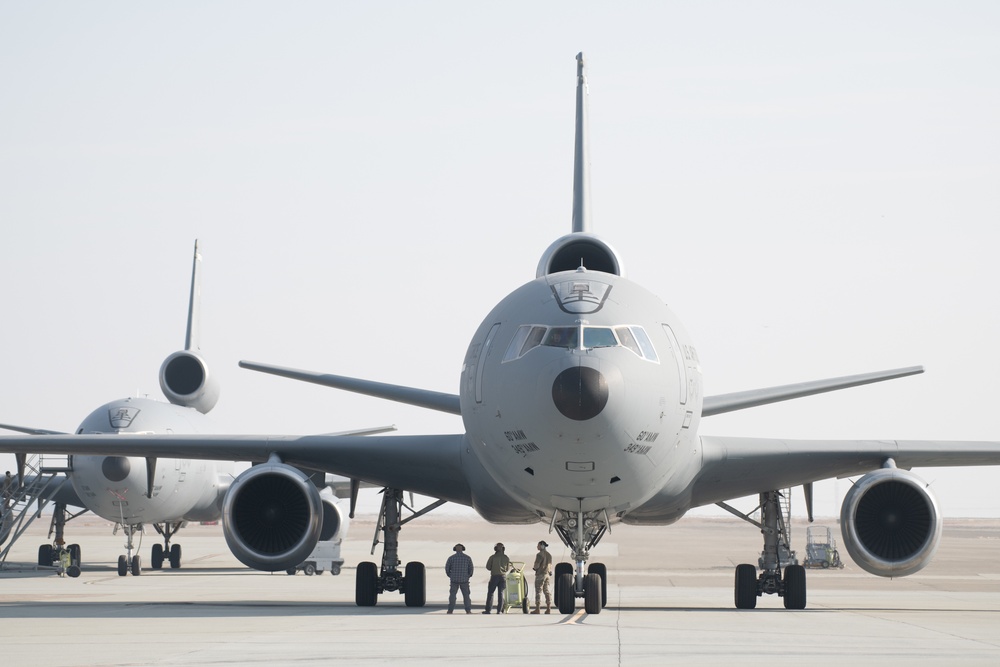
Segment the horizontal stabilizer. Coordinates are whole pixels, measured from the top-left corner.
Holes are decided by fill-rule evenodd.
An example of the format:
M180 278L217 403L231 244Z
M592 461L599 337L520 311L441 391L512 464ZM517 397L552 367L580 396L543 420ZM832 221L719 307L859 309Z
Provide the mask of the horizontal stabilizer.
M457 415L461 415L459 396L450 394L341 376L294 369L240 360L240 367L256 371L372 396Z
M710 416L823 393L924 373L922 365L904 368L794 384L706 397L703 404L702 416Z

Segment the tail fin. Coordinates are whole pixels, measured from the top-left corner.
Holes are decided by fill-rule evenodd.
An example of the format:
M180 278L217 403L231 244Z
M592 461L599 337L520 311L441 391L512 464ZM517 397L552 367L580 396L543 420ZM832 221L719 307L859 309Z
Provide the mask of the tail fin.
M200 270L201 256L199 252L199 243L197 239L195 242L188 316L185 343L184 349L188 351L197 351L199 347L200 319L200 301L201 293Z
M576 114L574 168L573 210L572 227L572 232L591 232L589 161L589 155L587 123L587 96L588 92L584 69L585 62L584 55L581 51L576 57L578 65L577 70Z

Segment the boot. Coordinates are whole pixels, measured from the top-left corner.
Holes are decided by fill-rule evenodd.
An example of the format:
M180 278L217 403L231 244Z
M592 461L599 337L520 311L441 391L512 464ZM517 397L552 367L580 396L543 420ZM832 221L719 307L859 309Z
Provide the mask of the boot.
M540 614L540 602L536 600L534 611L531 612L531 614Z
M545 614L550 614L551 612L551 603L547 603Z

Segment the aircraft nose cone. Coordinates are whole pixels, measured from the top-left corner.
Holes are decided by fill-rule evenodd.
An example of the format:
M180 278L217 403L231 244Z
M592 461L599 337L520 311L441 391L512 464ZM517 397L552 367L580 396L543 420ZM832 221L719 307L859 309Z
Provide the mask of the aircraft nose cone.
M105 458L102 464L102 472L107 479L112 482L120 482L126 478L130 472L130 462L126 457L110 456Z
M582 421L590 419L601 413L608 401L608 384L604 376L597 370L586 366L578 366L561 371L554 381L552 389L553 400L560 413L573 420Z

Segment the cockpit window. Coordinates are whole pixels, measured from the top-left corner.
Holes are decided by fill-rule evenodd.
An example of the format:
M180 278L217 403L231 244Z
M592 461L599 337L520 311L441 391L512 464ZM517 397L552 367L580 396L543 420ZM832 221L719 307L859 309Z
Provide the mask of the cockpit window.
M520 326L509 344L503 359L505 363L522 357L538 346L558 347L568 349L587 349L613 347L624 347L641 358L658 363L658 358L652 343L642 326L593 327L582 323L576 326L549 327L542 325L524 325ZM583 346L579 345L581 330L583 338Z
M638 356L643 356L640 348L629 328L622 326L615 329L618 338L623 346L628 348Z
M619 344L612 329L605 327L584 327L584 348L611 347L617 347Z
M543 341L543 345L553 347L559 347L572 349L578 346L578 327L552 327L548 332Z

